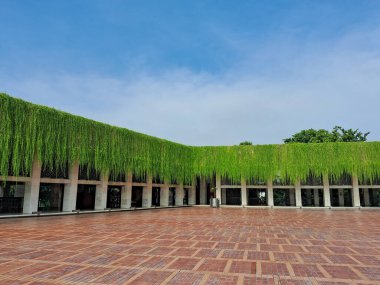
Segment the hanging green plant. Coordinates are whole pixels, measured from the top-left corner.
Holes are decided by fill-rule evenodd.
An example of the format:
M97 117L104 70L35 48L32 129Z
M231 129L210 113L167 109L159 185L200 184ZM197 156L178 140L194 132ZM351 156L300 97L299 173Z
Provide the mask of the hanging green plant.
M117 175L133 171L136 176L143 177L148 174L166 181L174 181L189 183L197 176L213 177L216 173L229 178L233 182L238 182L242 179L267 181L277 176L286 178L293 182L298 179L306 179L310 173L319 176L323 174L338 177L344 173L357 174L360 178L373 180L378 174L380 167L380 142L350 143L314 143L305 144L299 143L275 145L256 145L191 147L136 132L123 128L115 127L46 107L34 104L0 93L0 175L6 177L10 172L15 174L30 173L35 155L49 169L61 169L75 162L99 172Z

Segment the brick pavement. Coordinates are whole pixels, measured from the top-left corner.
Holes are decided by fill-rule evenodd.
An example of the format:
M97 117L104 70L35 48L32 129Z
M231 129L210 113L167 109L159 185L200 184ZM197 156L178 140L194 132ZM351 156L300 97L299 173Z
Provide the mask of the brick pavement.
M169 209L84 215L0 220L0 285L24 284L33 285L82 284L260 284L324 284L328 285L359 284L380 284L380 211L348 211L224 208L218 209L195 207L193 208Z

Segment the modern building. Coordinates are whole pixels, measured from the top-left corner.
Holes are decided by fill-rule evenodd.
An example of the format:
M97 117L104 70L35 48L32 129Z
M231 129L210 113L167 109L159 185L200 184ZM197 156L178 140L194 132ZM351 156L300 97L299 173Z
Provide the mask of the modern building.
M219 198L221 205L263 207L323 207L327 208L344 207L380 207L380 142L348 143L297 144L252 146L198 147L187 146L120 128L111 126L17 99L0 93L0 214L21 213L90 211L95 210L141 208L193 205L207 205L211 197Z

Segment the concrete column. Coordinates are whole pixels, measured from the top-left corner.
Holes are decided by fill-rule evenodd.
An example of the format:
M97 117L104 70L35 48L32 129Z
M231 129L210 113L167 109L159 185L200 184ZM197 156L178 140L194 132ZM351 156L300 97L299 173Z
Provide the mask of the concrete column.
M35 212L38 210L39 188L40 190L41 168L41 163L38 161L37 156L35 156L32 167L31 180L30 182L25 183L24 203L23 204L23 213L32 214L30 213Z
M323 175L323 193L324 203L324 207L331 207L330 191L329 184L329 180L327 175Z
M295 203L296 207L302 207L302 202L301 187L300 180L297 180L295 183ZM289 196L291 197L294 195ZM292 206L292 203L291 204Z
M189 188L189 196L188 200L189 198L188 204L191 205L195 205L196 203L196 182L194 178L192 182L191 188Z
M354 175L352 177L352 201L353 207L360 207L360 201L359 186L358 177Z
M108 173L102 173L101 176L100 184L96 185L95 205L95 210L103 210L106 208L107 204L107 200L108 182Z
M168 207L169 205L169 188L168 184L165 183L161 188L160 191L160 206L163 207Z
M317 207L321 206L319 204L319 189L315 189L313 190L314 192L314 205Z
M176 190L175 201L175 205L178 206L183 206L184 190L183 184L181 184L177 186L175 192Z
M216 175L216 180L215 184L216 192L216 198L219 199L220 203L221 201L221 175L217 174Z
M127 209L131 207L132 191L132 181L133 175L131 171L127 173L127 185L122 188L121 199L121 208L126 209Z
M363 189L364 202L364 206L369 207L367 206L371 206L370 203L369 189L368 188L364 188L366 189Z
M143 187L142 208L148 208L152 206L152 177L151 175L147 175L147 185Z
M77 192L78 188L79 163L75 162L69 169L69 177L70 181L69 184L65 184L64 186L63 205L62 211L66 211L71 212L71 211L76 209Z
M274 206L273 191L273 182L270 178L267 182L267 205L272 207Z
M241 195L242 207L247 206L247 184L245 179L241 179Z
M208 204L207 197L207 186L205 177L202 176L200 179L200 203L201 205Z

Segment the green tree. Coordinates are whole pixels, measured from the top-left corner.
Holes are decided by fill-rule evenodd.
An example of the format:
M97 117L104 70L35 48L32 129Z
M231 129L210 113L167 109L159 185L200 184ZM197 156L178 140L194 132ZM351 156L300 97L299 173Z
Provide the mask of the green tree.
M253 143L249 141L244 141L239 144L240 145L253 145Z
M323 129L316 130L312 129L303 130L295 134L290 138L283 139L284 143L311 143L332 142L353 142L366 141L368 136L370 132L363 133L358 130L349 129L345 129L339 126L335 126L331 132Z

